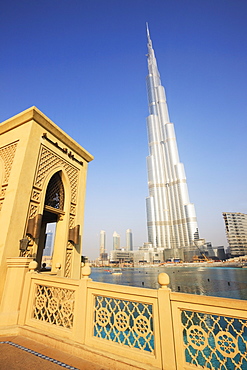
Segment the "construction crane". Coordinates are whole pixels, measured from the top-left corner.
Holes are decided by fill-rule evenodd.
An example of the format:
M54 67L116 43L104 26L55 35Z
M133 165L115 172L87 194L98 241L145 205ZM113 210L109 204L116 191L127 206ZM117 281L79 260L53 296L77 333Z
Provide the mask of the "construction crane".
M204 244L205 246L205 239L196 239L198 240L194 240L194 244L197 248L199 250L201 257L202 255L205 261L209 261L209 258L201 251L200 246L201 248ZM195 257L194 255L193 260L197 259L198 261L198 257L196 255Z

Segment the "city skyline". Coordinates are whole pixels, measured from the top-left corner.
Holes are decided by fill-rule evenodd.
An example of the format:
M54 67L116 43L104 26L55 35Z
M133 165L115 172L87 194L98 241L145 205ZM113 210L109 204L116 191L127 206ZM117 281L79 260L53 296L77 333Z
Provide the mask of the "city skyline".
M148 115L145 79L147 73L146 60L146 21L151 30L159 65L159 70L165 85L171 121L176 124L176 135L180 156L185 165L190 197L195 204L200 234L215 245L227 245L224 222L222 216L222 211L247 213L246 184L247 180L246 165L247 76L246 71L247 46L245 41L247 30L247 3L240 1L210 0L203 2L192 0L173 2L167 0L105 1L62 1L22 2L11 0L1 4L0 20L1 48L0 72L1 76L1 98L0 123L34 104L47 116L95 157L88 169L84 225L83 254L92 259L98 258L100 229L107 233L106 247L108 251L112 248L112 235L115 229L121 236L131 227L134 237L134 247L140 246L147 241L145 198L147 194L146 155L148 155L147 146L146 119Z

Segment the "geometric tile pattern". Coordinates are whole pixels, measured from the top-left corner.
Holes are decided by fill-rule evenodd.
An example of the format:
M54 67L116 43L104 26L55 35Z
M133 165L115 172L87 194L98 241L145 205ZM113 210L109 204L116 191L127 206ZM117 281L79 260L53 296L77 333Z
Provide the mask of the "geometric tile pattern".
M72 261L74 245L70 242L72 241L68 241L67 244L66 255L65 264L65 268L64 275L65 277L69 278L71 277L72 269ZM70 215L69 222L69 227L71 230L74 226L75 217L72 215Z
M72 366L66 364L62 362L41 354L37 352L20 345L17 344L10 341L0 341L0 344L8 344L13 346L19 349L23 350L28 353L32 354L42 359L47 360L66 369L73 370L79 370L79 369Z
M53 152L46 147L42 146L39 165L38 170L35 181L35 186L42 188L44 179L46 178L46 174L56 167L59 166L63 167L68 175L71 187L72 196L71 201L76 204L77 185L78 179L78 169Z
M75 291L51 286L37 285L34 304L32 317L38 320L69 329L73 328L74 313Z
M186 362L197 366L209 369L226 370L247 369L247 320L211 314L197 312L185 310L181 312L181 320L183 328L183 339Z
M0 148L0 157L2 158L4 165L4 174L3 183L7 183L9 178L12 165L14 158L17 145L17 142L15 142L4 147Z
M94 336L101 339L110 341L118 344L123 345L152 353L154 353L154 342L153 319L153 308L152 304L144 303L101 296L95 296L94 311Z
M2 160L3 164L3 178L0 178L1 181L2 179L2 184L0 181L0 199L1 197L0 204L0 212L1 210L5 195L11 170L17 146L17 142L8 145L4 147L0 148L0 159Z
M78 180L79 170L68 162L49 149L42 145L41 147L41 151L38 166L37 172L35 177L33 190L32 194L32 198L30 204L31 205L39 203L40 192L41 192L43 188L43 184L49 172L57 167L63 167L67 174L70 182L71 190L71 208L73 209L73 213L75 213L76 202L77 200ZM35 213L29 213L29 219L34 218L38 213L38 207L36 207Z
M66 254L65 267L64 276L68 278L71 277L72 265L72 260L73 246L71 242L69 240L67 244Z

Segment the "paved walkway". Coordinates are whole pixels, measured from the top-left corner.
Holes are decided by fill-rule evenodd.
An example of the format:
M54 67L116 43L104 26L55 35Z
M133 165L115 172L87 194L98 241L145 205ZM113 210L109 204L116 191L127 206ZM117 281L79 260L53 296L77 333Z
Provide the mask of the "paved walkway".
M25 369L46 370L59 370L63 369L76 370L110 370L95 364L61 351L21 336L0 336L0 370L21 370Z

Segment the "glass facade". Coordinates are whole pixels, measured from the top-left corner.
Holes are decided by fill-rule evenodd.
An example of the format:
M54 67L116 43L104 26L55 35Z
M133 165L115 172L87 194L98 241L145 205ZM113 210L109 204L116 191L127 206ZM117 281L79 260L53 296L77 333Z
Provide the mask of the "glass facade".
M197 222L194 206L189 200L188 192L185 173L183 165L180 161L177 146L175 133L173 124L170 122L164 87L162 86L154 52L148 29L147 28L148 44L148 65L147 90L149 109L149 115L147 119L147 123L149 154L147 161L148 183L149 195L146 202L147 210L148 241L155 248L174 249L191 247L195 238L199 238Z

